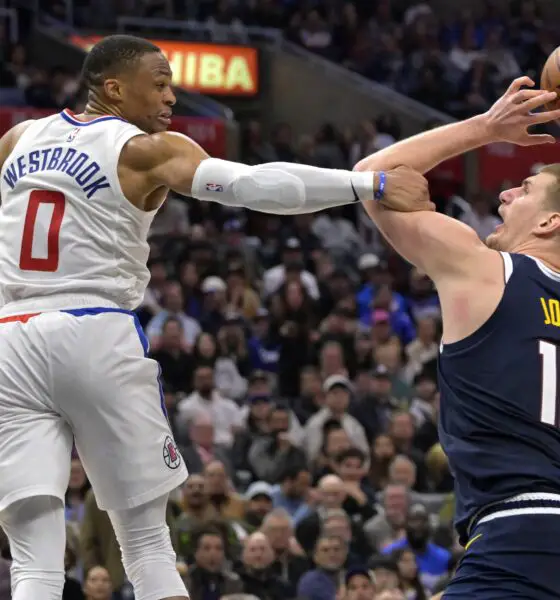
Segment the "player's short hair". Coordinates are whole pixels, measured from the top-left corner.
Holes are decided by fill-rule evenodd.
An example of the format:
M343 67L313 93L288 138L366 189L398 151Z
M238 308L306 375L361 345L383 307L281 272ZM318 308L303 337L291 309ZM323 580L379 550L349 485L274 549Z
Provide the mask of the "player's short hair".
M108 77L115 77L134 66L137 61L144 55L150 53L161 52L160 48L145 39L128 35L112 35L104 38L94 45L84 61L81 74L83 84L90 90L99 87Z
M551 187L549 191L549 197L552 208L556 210L560 209L560 163L554 163L556 164L551 164L544 167L540 170L540 173L547 173L554 176L556 181Z

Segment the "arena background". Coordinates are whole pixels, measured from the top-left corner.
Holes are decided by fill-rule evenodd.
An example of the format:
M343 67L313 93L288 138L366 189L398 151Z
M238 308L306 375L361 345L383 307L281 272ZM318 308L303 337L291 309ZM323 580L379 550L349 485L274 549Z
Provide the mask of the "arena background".
M169 504L169 520L179 564L194 600L257 596L261 600L423 600L444 587L461 552L453 532L453 482L437 437L438 396L435 367L440 329L439 303L430 280L390 251L360 208L354 207L292 218L277 218L172 196L156 218L151 235L150 286L138 313L150 339L152 356L160 362L166 403L176 439L192 476ZM363 156L423 130L485 111L513 78L523 73L535 77L560 38L556 24L560 6L555 0L454 0L315 0L10 0L0 3L0 134L24 119L40 117L68 107L79 113L85 104L77 78L84 55L100 36L116 32L141 35L160 45L172 65L178 100L172 128L192 137L214 156L255 164L277 160L348 169ZM498 143L443 164L428 175L437 209L465 221L483 237L498 223L496 210L499 191L544 163L558 162L558 146L525 148ZM68 548L65 599L132 599L108 516L97 508L78 456L74 457L67 497ZM9 547L4 539L0 567L0 599L9 598Z

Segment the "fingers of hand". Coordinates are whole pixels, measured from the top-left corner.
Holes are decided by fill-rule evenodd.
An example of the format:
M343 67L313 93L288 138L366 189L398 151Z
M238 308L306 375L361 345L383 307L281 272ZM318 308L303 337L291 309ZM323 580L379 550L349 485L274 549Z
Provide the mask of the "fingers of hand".
M557 99L558 96L556 92L541 92L541 94L528 99L520 105L520 109L524 112L529 112L544 105Z
M534 87L535 83L532 79L526 76L522 76L514 80L510 85L506 93L510 95L515 93L520 90L522 86Z
M556 140L554 136L545 134L533 135L528 134L527 138L523 141L523 145L528 146L532 146L552 143L556 143Z
M547 111L529 115L529 124L539 124L546 123L560 119L560 109L556 109L558 110Z
M556 92L549 92L545 90L537 89L524 89L517 92L512 96L510 100L512 104L516 104L525 107L525 103L531 100L536 99L541 99L543 103L551 100L543 98L552 94Z

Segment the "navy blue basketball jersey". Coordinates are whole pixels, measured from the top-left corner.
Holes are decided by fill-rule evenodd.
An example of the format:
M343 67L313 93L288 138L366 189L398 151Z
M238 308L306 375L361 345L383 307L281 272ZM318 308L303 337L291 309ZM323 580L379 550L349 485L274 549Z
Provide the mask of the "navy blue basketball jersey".
M484 507L526 492L560 492L560 392L557 375L560 369L560 275L529 256L503 253L506 283L503 296L494 313L482 327L464 340L443 346L439 359L438 375L441 395L439 436L455 479L456 507L456 525L463 544L466 540L469 521Z

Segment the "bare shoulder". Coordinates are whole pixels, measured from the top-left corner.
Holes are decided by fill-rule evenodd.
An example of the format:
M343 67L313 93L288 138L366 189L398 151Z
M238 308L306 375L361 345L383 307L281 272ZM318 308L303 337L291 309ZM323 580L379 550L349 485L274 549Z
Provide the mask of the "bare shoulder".
M171 160L178 158L187 160L196 158L200 153L205 154L201 147L191 139L183 134L176 132L162 132L162 133L139 135L132 138L126 143L121 153L120 160L121 165L136 171L147 172Z
M504 255L481 244L481 249L468 259L461 277L453 278L442 277L436 283L441 305L443 320L443 333L444 343L453 343L461 340L469 336L479 329L494 313L502 299L510 267L508 255Z
M0 139L0 167L2 166L9 155L10 155L21 136L34 121L35 120L27 120L16 125L3 135Z

